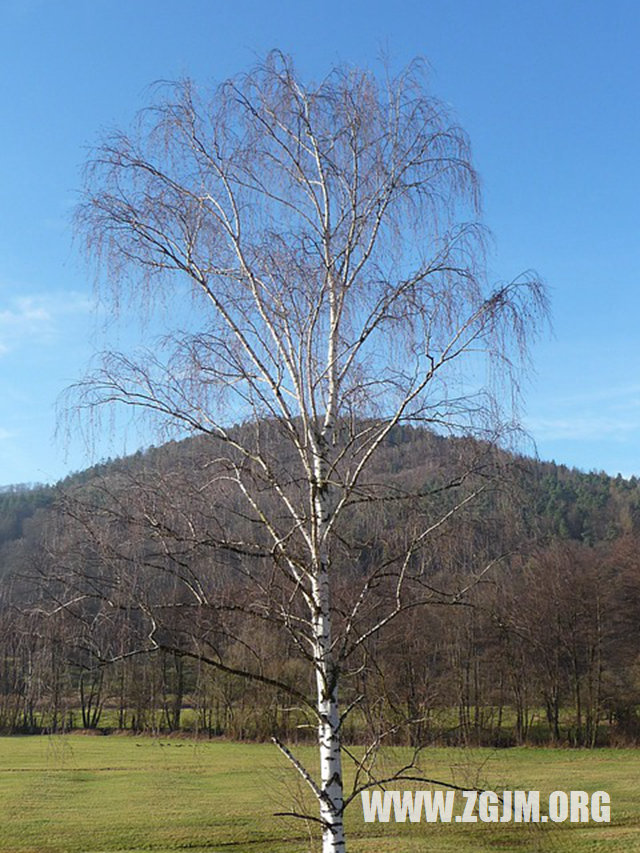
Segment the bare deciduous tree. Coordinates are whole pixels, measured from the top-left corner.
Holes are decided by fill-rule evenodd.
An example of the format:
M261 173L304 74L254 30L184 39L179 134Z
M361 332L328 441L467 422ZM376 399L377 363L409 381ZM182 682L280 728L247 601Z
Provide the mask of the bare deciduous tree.
M316 718L321 776L315 779L283 744L279 744L316 795L325 853L345 850L344 805L375 781L364 759L357 759L356 783L348 797L343 791L341 727L352 706L341 712L338 690L344 672L363 663L372 638L408 609L433 600L459 601L465 586L447 592L429 587L424 555L431 536L487 488L481 467L492 467L489 445L482 460L434 479L430 493L376 476L377 454L400 425L417 425L439 432L479 435L492 444L513 421L512 398L526 342L545 310L544 292L533 275L491 289L484 280L482 228L477 224L478 188L465 133L453 123L444 105L426 92L419 62L391 80L349 67L336 68L319 85L304 85L288 59L275 52L254 72L228 81L204 98L189 80L161 87L155 104L141 114L132 134L114 133L103 140L88 163L86 197L78 212L78 225L117 302L124 291L144 303L162 306L184 321L150 349L129 354L110 352L78 388L80 409L116 402L154 414L165 425L210 437L210 460L198 477L200 501L211 500L209 511L176 509L171 521L149 501L141 514L169 563L146 562L173 576L182 597L174 603L207 614L240 611L247 617L278 623L314 676L316 697L308 699L305 685L226 663L185 630L161 631L158 613L147 598L148 647L174 648L284 690ZM363 541L343 536L345 520L373 503L386 512L401 506L402 529L365 567L357 564ZM196 578L184 543L194 541L228 557L225 570L245 592L232 603L211 579L221 567L210 558L209 579ZM469 584L490 567L472 566ZM199 517L208 529L196 532L193 519ZM236 536L240 518L247 534Z

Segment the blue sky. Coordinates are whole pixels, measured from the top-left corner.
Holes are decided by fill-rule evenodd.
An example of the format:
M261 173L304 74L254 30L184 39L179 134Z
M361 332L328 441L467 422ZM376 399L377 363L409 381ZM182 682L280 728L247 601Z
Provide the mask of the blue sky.
M0 483L52 481L99 458L135 449L140 437L130 431L89 448L76 436L55 438L57 399L65 387L81 376L91 356L106 338L101 315L93 303L92 284L72 239L71 221L87 147L102 129L127 125L145 103L150 82L189 75L205 85L246 69L273 46L291 54L305 78L318 78L339 61L372 66L383 50L398 68L419 54L432 64L432 92L449 104L469 134L483 185L484 219L496 238L489 266L493 279L508 279L534 267L550 286L554 332L534 348L535 373L527 381L525 422L542 457L589 470L640 475L640 113L640 4L634 1L467 0L278 2L179 0L0 0L0 79L2 112L0 147Z

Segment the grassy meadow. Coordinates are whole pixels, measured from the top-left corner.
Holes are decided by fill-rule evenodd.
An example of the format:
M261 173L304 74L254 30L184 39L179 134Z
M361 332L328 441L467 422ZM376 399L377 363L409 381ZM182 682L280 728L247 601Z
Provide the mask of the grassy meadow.
M211 853L236 850L259 853L303 853L319 849L304 821L273 816L278 811L298 810L312 803L284 757L272 745L125 736L69 736L0 738L0 853L133 853L137 851ZM359 797L347 814L350 853L481 853L485 851L548 851L552 853L592 853L640 851L640 753L629 749L588 751L523 748L502 750L433 748L424 752L421 765L428 776L472 788L562 790L606 790L611 796L612 823L526 825L502 824L364 824ZM314 753L309 746L295 751L312 764ZM385 759L391 762L402 759L402 750L390 750Z

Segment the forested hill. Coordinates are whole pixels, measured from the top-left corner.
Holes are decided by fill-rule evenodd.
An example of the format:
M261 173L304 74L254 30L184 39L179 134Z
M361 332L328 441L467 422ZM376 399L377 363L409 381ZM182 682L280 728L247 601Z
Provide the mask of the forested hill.
M535 462L531 460L527 463L535 478L537 512L545 521L545 525L550 533L561 538L579 541L593 545L600 541L613 539L624 534L640 532L640 483L636 477L625 479L620 475L614 478L602 472L586 473L550 462Z
M640 481L636 478L611 477L603 472L584 472L551 462L543 462L524 457L517 458L505 453L504 458L510 463L509 476L512 485L515 479L522 502L522 512L527 518L536 520L536 535L580 542L589 545L612 540L626 534L640 534ZM22 538L28 528L35 539L38 528L46 524L46 518L59 494L70 488L118 473L133 472L148 464L159 470L167 469L176 464L187 465L194 452L201 458L202 439L188 439L141 451L130 456L106 461L69 476L55 486L22 484L0 487L0 573L11 571L12 543ZM428 481L435 454L444 468L458 440L446 439L418 429L402 427L393 432L381 457L380 470L394 477L405 475L422 482Z
M445 438L423 429L403 427L392 430L369 473L364 493L383 496L376 506L356 496L342 518L333 561L336 622L344 621L362 584L370 591L369 608L360 617L365 627L390 600L397 601L393 560L404 540L427 528L432 538L411 564L412 604L379 636L362 643L359 662L343 689L347 705L365 698L345 737L364 743L380 723L398 743L549 743L585 746L640 743L640 650L637 637L640 599L640 486L637 480L590 473L507 453L467 438ZM0 637L0 733L99 727L148 731L188 729L237 738L302 738L307 728L278 684L313 690L309 670L286 629L246 597L246 578L255 573L254 589L271 591L273 558L256 521L216 472L216 440L198 437L112 460L73 475L54 487L10 487L0 491ZM260 436L291 492L303 503L299 466L269 423L259 423ZM206 668L193 660L199 642L212 651ZM148 651L149 636L159 637L158 655L131 655L131 650ZM257 666L262 680L254 683L236 675ZM266 486L260 498L267 508L273 492ZM278 607L278 587L267 604Z
M25 522L33 516L37 510L51 507L56 491L56 487L39 484L18 484L0 487L0 546L22 537Z

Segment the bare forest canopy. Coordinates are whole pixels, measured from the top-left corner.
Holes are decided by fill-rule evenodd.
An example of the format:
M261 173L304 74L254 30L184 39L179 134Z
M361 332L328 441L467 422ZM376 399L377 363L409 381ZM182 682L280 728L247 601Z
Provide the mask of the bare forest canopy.
M369 477L388 493L419 495L413 511L426 514L455 504L455 471L490 485L464 512L459 512L422 553L422 589L433 606L408 611L366 649L345 689L345 701L367 695L345 729L346 740L363 741L385 730L391 742L519 743L546 742L592 745L636 742L640 736L640 651L636 629L640 607L640 486L637 480L578 471L501 451L470 438L446 438L424 429L398 426L391 431ZM293 742L312 737L303 711L278 689L309 677L294 659L286 635L261 615L255 623L233 622L233 602L247 595L235 577L245 561L265 558L258 530L253 554L233 545L251 540L253 521L222 488L210 491L216 439L198 436L101 464L69 477L55 487L7 488L0 493L0 623L3 637L0 664L0 728L7 733L82 728L195 731L238 738L267 738L274 733ZM384 564L411 518L403 499L378 507L355 503L339 533L350 559L334 558L337 622L349 591L374 563ZM195 585L215 574L211 587L200 594L226 601L226 612L200 628L209 651L224 667L207 667L178 640L185 628L180 610L189 604L174 589L178 575ZM160 588L176 609L155 654L118 657L117 648L143 648L146 628L132 603L150 607L149 596ZM115 582L127 573L132 606L120 601L118 618L104 619L98 594L81 620L68 602ZM261 437L295 482L297 471L275 429L263 423ZM174 551L160 554L153 533L161 528ZM255 658L262 681L240 679L233 672L250 670ZM197 544L189 539L189 524L201 530ZM73 586L82 566L82 588ZM154 583L144 579L152 566Z

